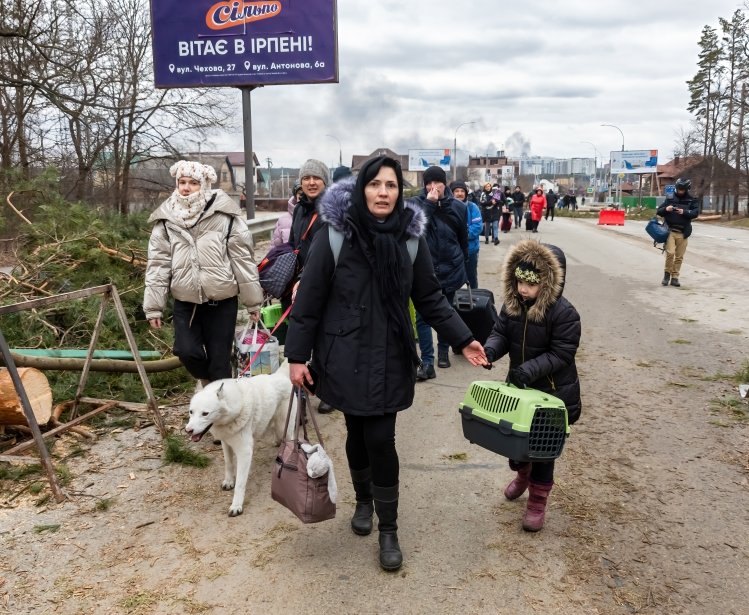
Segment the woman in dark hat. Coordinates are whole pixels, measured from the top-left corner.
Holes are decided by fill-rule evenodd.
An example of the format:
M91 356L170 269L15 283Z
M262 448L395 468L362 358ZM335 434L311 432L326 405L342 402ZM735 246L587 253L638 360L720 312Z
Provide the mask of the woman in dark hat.
M404 202L401 165L392 158L382 156L366 161L357 178L333 184L320 202L320 217L334 230L317 234L311 247L292 313L285 353L290 363L290 378L297 387L314 381L318 397L344 413L347 429L346 452L356 497L356 507L350 526L357 535L371 534L373 512L377 512L379 535L379 562L385 570L398 570L403 562L397 536L399 488L399 464L395 444L396 414L413 403L418 358L408 307L409 297L423 317L474 365L486 364L483 349L446 300L435 277L428 247L424 238L425 217L419 206ZM339 233L344 237L337 260L331 247L331 233Z

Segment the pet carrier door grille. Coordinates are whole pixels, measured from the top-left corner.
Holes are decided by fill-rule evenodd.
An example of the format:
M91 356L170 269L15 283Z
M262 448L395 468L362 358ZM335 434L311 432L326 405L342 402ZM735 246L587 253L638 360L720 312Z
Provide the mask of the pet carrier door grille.
M476 401L479 407L488 412L498 414L502 414L512 412L516 410L520 401L519 398L506 395L497 390L492 389L474 384L471 388L470 394Z
M561 408L537 408L534 413L529 435L528 448L528 456L537 459L553 459L559 456L565 441L566 431L565 410Z

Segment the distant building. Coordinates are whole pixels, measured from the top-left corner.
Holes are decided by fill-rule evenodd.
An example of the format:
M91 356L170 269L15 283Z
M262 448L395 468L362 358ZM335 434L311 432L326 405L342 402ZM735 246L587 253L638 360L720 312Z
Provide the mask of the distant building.
M473 190L478 190L487 182L510 186L514 185L519 174L519 169L518 165L510 161L505 155L503 151L497 151L496 156L469 156L468 165L466 169L466 180Z
M370 159L380 156L388 156L400 162L403 171L404 185L407 188L413 187L421 185L421 172L413 172L408 170L409 166L409 158L408 154L404 155L399 154L388 148L383 147L375 150L369 154L365 155L352 155L351 171L356 176L365 162Z
M704 208L724 211L733 209L738 200L738 207L747 207L747 184L749 180L746 173L739 171L717 158L694 155L685 157L677 156L667 163L657 166L657 179L660 194L665 194L665 186L672 184L681 177L691 180L692 184L692 194L702 198Z
M130 211L139 211L145 209L153 209L170 195L174 188L174 181L169 172L170 167L178 160L183 159L197 160L214 168L218 178L214 188L220 188L239 201L245 185L244 152L185 152L175 156L168 156L135 162L130 169ZM258 195L259 189L265 181L257 156L253 155L256 177L254 194Z

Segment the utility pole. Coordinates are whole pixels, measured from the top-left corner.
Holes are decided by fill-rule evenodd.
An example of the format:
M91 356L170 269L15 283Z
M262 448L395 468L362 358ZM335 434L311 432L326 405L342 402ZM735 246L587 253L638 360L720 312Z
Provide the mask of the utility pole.
M269 157L266 158L267 163L268 173L268 192L267 194L268 202L270 202L272 190L272 177L271 173L272 163L272 159Z

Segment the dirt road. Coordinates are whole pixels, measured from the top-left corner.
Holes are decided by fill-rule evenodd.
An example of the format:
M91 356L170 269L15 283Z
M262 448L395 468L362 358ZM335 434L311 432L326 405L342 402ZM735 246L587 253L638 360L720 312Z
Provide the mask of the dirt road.
M231 495L221 491L221 450L203 442L214 463L204 470L162 465L160 445L152 428L105 435L85 456L69 460L74 475L67 504L34 508L32 498L18 497L0 507L0 608L13 613L379 613L648 614L745 615L749 601L749 447L747 413L730 378L748 359L749 326L745 314L749 299L749 232L696 224L678 289L661 287L662 255L647 242L643 223L627 222L626 227L598 227L593 220L558 219L541 223L538 239L561 246L569 256L566 293L582 314L583 338L578 360L583 386L584 411L559 462L545 529L536 535L522 532L520 521L525 501L505 502L501 490L511 477L505 460L465 441L456 407L470 381L488 376L458 358L433 381L417 385L417 404L399 417L397 441L402 466L400 535L406 563L398 574L382 573L377 564L377 537L354 537L347 525L354 504L343 452L343 421L338 413L320 418L338 474L341 502L336 520L305 527L270 499L271 442L257 449L243 516L227 517ZM529 234L513 230L498 247L481 244L480 273L481 286L495 287L506 247ZM185 415L171 409L168 422L181 428ZM490 376L503 378L507 365L504 359ZM97 502L113 497L109 510L97 510ZM39 529L57 523L57 531Z

